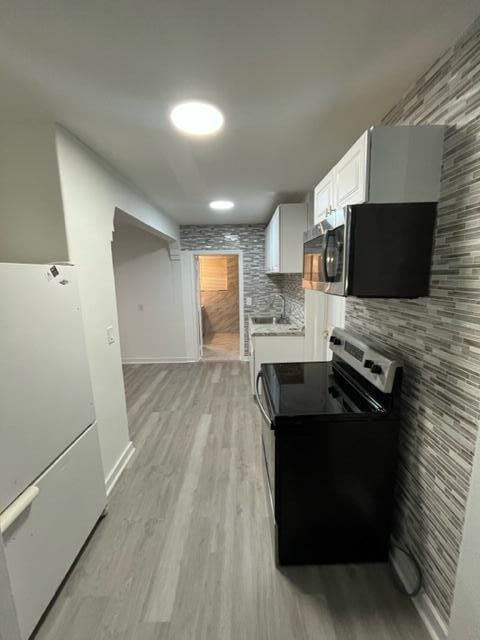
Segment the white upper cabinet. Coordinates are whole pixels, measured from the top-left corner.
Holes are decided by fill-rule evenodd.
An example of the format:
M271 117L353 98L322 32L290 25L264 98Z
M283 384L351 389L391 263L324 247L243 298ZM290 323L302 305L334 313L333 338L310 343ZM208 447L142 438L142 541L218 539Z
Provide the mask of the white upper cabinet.
M272 258L271 235L271 227L269 223L265 230L265 269L268 274L272 269Z
M277 209L273 216L269 225L270 241L270 271L275 273L280 271L280 208Z
M314 212L315 224L325 217L333 207L334 201L335 175L334 170L330 171L316 187L314 193Z
M374 126L365 132L315 188L314 207L314 224L318 224L331 210L349 205L367 203L438 202L445 127L440 125L419 125L417 126Z
M303 234L307 227L307 208L305 203L293 204L279 205L265 230L265 269L267 273L301 273L303 269Z
M367 164L368 160L367 156L369 133L367 130L349 150L335 167L334 172L334 202L336 207L341 207L350 204L357 204L365 202L367 198Z

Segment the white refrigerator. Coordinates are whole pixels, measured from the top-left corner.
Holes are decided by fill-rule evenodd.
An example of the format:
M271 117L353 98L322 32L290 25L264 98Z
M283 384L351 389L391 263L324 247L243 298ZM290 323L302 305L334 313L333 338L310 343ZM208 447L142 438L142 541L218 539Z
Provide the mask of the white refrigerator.
M0 528L5 559L21 637L25 639L29 637L105 507L106 501L105 489L75 267L71 265L0 264Z

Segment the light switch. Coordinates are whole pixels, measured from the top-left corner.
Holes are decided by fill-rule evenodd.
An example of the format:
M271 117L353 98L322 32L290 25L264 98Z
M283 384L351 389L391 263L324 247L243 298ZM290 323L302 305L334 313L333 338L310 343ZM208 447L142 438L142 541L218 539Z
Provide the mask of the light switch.
M252 305L252 297L246 297L246 306L247 306L251 307Z
M115 337L113 327L111 325L106 328L107 338L108 344L112 344L115 343Z

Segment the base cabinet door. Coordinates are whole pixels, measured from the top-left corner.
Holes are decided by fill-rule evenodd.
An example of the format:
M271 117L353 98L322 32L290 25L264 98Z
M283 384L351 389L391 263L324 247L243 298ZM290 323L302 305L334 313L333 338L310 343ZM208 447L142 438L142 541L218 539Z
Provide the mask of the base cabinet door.
M97 426L93 425L65 452L46 471L34 484L40 491L31 505L3 534L6 560L12 592L22 638L26 640L31 634L71 566L105 507L106 501L104 478L98 441Z

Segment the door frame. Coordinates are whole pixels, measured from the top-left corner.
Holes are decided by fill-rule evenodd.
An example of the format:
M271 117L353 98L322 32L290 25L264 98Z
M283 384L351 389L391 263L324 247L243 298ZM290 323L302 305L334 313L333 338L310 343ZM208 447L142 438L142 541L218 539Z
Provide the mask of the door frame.
M182 251L183 295L187 357L197 361L201 359L202 346L199 338L201 327L199 327L198 292L198 284L196 275L195 257L205 255L238 255L239 291L239 359L245 361L244 350L245 319L244 314L244 277L243 250L213 249L211 250L196 250Z

